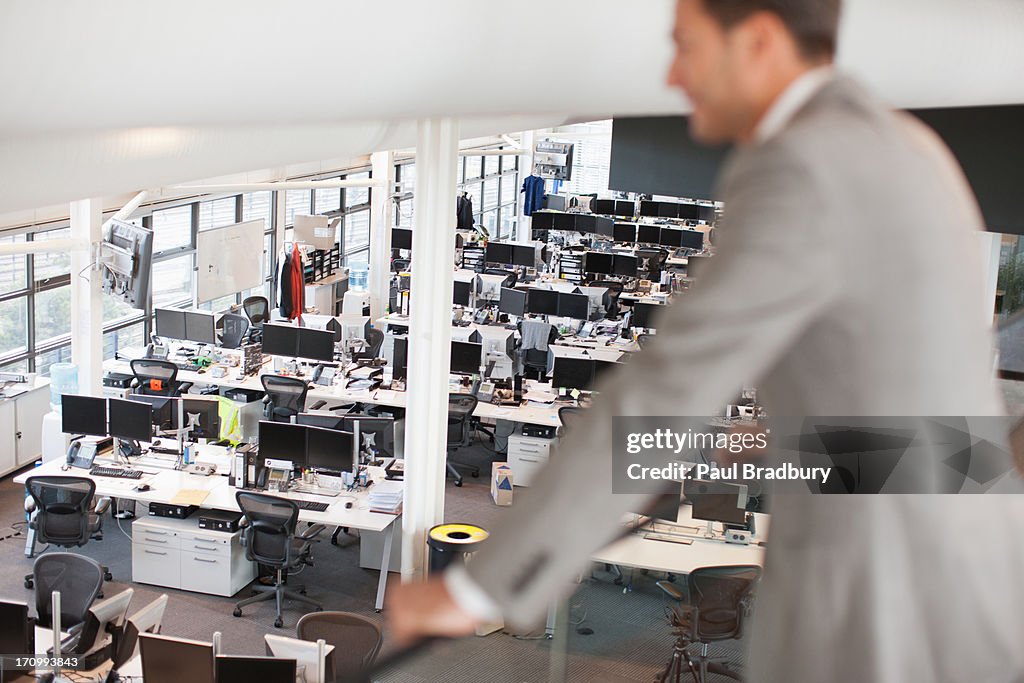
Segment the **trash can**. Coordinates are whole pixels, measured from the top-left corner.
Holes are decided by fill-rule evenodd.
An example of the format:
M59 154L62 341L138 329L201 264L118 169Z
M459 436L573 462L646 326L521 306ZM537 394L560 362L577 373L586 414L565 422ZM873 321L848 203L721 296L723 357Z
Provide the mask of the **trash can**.
M433 527L428 533L427 544L430 549L429 566L431 572L440 571L444 569L454 561L465 561L465 557L476 550L481 542L487 539L489 532L479 526L461 523L449 523Z

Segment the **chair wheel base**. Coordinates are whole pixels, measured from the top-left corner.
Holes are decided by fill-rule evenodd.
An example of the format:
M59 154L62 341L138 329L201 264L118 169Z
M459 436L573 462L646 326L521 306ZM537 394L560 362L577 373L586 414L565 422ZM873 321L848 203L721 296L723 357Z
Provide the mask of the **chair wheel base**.
M474 470L471 472L471 476L474 478L479 478L480 474L480 471L478 470Z
M463 486L463 482L460 480L458 480L454 482L454 485L457 487L461 487Z
M281 618L277 618L274 622L274 627L277 628L282 628L283 626L283 621Z
M104 581L108 581L106 582L112 581L113 577L111 573L112 572L106 571L108 572L104 572L103 579L104 577Z
M242 610L239 608L235 608L232 613L234 617L238 618L242 616Z
M32 579L25 579L24 581L24 585L26 589L31 589L34 587L34 583Z

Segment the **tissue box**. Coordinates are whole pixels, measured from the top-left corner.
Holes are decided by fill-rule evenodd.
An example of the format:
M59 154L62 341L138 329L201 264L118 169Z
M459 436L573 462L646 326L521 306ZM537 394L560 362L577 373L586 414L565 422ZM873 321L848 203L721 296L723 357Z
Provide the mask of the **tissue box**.
M512 469L505 463L498 462L492 464L491 487L491 495L495 504L501 506L508 506L512 505L513 491Z

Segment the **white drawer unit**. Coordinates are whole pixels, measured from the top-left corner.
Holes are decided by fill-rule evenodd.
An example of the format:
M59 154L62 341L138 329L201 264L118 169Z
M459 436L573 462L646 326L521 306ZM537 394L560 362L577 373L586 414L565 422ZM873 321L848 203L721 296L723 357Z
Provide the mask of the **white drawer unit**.
M255 579L256 565L246 560L241 541L241 532L229 533L200 530L195 517L183 520L166 518L144 518L136 520L132 526L133 581L148 584L222 596L232 596Z
M529 486L533 479L548 462L552 448L557 444L557 439L544 439L533 437L526 437L519 434L514 434L508 437L507 458L507 464L512 470L513 485L518 486Z

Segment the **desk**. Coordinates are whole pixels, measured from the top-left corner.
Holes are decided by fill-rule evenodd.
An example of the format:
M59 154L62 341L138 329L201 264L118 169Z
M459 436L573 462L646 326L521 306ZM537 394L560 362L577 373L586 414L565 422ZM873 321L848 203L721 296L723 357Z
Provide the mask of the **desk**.
M207 509L239 511L235 496L236 488L230 485L226 476L215 475L206 477L175 470L159 470L146 466L137 467L147 473L141 480L125 480L107 477L92 477L87 470L74 469L62 471L62 461L52 461L14 478L16 484L24 484L29 477L38 475L87 477L96 483L96 495L131 500L143 503L169 503L181 489L207 490L208 494L201 507ZM395 526L398 516L369 511L367 490L354 494L344 494L335 498L292 492L283 495L289 499L326 502L330 506L323 512L299 509L299 520L335 527L346 527L375 532L384 532L384 545L375 608L380 611L383 605ZM382 468L369 467L369 473L374 480L384 479ZM151 490L143 492L135 490L139 483L148 483ZM355 498L352 509L345 509L345 503Z

